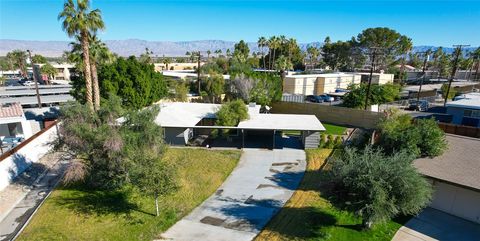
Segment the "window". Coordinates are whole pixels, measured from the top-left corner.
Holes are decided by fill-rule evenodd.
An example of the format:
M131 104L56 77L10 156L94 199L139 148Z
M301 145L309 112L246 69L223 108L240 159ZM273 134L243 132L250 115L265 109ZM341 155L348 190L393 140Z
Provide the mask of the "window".
M479 118L480 118L480 110L466 109L464 111L464 117Z

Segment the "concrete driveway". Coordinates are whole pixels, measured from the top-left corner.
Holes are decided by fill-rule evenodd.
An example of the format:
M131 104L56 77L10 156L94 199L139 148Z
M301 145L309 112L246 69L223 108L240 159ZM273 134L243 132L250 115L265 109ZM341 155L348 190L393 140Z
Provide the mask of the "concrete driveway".
M419 214L410 220L403 226L399 229L391 241L431 241L435 240L450 241L476 241L480 240L480 225L445 213L432 208L426 208Z
M178 240L193 241L197 240L222 241L243 241L252 240L289 199L302 179L306 165L305 151L296 149L278 149L274 150L244 149L240 162L235 169L214 195L209 198L185 217L160 236L165 240Z

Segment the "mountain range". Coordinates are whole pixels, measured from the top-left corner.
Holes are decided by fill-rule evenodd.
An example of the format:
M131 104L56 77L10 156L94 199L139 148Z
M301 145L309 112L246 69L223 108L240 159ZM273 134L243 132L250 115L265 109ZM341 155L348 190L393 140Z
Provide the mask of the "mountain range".
M129 39L125 40L108 40L104 41L112 52L116 53L121 56L128 56L133 55L138 56L145 52L146 48L153 52L153 56L184 56L187 51L200 51L205 52L209 49L212 53L216 50L221 49L224 54L227 49L233 50L235 42L231 41L215 40L181 41L177 42L167 41L150 41L135 39ZM4 56L9 52L16 49L24 50L29 49L35 54L40 54L49 57L58 57L62 55L64 51L70 50L69 41L40 41L20 40L0 39L0 56ZM320 42L314 42L310 43L300 43L299 46L304 51L308 46L314 46L319 47L323 44ZM425 51L427 49L434 49L439 48L436 46L414 46L413 52ZM249 42L248 45L251 51L260 52L256 42ZM454 48L448 47L444 47L444 51L449 53L453 52ZM470 51L475 49L475 47L470 47L465 50Z

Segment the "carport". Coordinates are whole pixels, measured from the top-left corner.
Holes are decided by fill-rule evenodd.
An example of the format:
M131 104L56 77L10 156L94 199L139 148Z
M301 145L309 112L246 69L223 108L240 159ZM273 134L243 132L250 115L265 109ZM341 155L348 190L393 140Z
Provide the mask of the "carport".
M157 123L164 128L164 137L166 142L171 145L186 145L193 137L199 133L210 133L208 131L225 129L232 130L236 130L235 135L230 139L229 143L218 143L230 147L244 148L252 146L271 149L282 148L286 142L282 136L282 131L300 131L301 135L298 137L301 148L317 148L320 140L320 132L326 130L316 116L312 115L284 114L262 114L258 112L260 106L249 106L249 119L241 122L236 126L215 126L211 120L215 118L215 112L221 105L197 103L177 103L164 104L156 120ZM257 146L253 145L256 141Z

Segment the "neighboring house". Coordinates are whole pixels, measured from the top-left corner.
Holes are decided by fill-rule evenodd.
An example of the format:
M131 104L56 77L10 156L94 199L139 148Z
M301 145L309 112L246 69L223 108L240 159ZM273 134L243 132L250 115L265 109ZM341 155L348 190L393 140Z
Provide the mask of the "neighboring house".
M12 103L0 106L0 137L2 145L2 150L11 148L23 140L28 138L32 136L32 130L30 122L26 119L20 103Z
M336 89L346 89L349 85L354 84L360 84L361 80L361 75L353 73L332 73L330 74L317 74L295 75L290 75L286 76L283 83L283 87L284 93L291 94L314 95L326 94L330 93L334 93Z
M178 145L183 146L188 144L198 136L210 136L212 131L222 129L229 129L232 134L231 139L237 139L235 147L243 148L248 145L249 140L255 141L263 138L269 141L273 141L273 148L279 147L284 143L277 143L283 140L277 137L284 131L300 131L299 140L303 148L317 148L320 140L320 132L325 130L320 121L313 115L275 114L263 114L259 113L261 107L257 105L248 105L249 119L241 122L236 126L229 127L219 126L215 126L215 114L221 106L217 104L193 103L174 102L172 103L162 103L160 110L155 122L163 127L165 142L171 145Z
M414 165L420 173L428 177L434 188L434 195L430 207L465 219L480 224L480 139L468 137L447 134L448 148L443 155L433 158L422 158L414 161Z
M457 101L448 102L446 105L447 108L446 113L452 116L452 124L471 126L476 127L480 127L480 98L464 98L466 99L455 100Z
M198 63L196 62L194 63L172 63L168 64L168 69L167 68L166 64L162 63L156 63L154 64L155 68L155 71L160 72L165 70L193 70L197 68L198 67ZM201 66L205 64L204 62L201 62L200 65Z
M53 67L57 69L57 72L53 78L53 80L61 80L70 81L71 74L73 73L75 69L75 65L67 63L50 63ZM52 78L49 76L47 76L41 73L40 69L44 64L35 64L35 76L37 80L44 81L50 80Z

